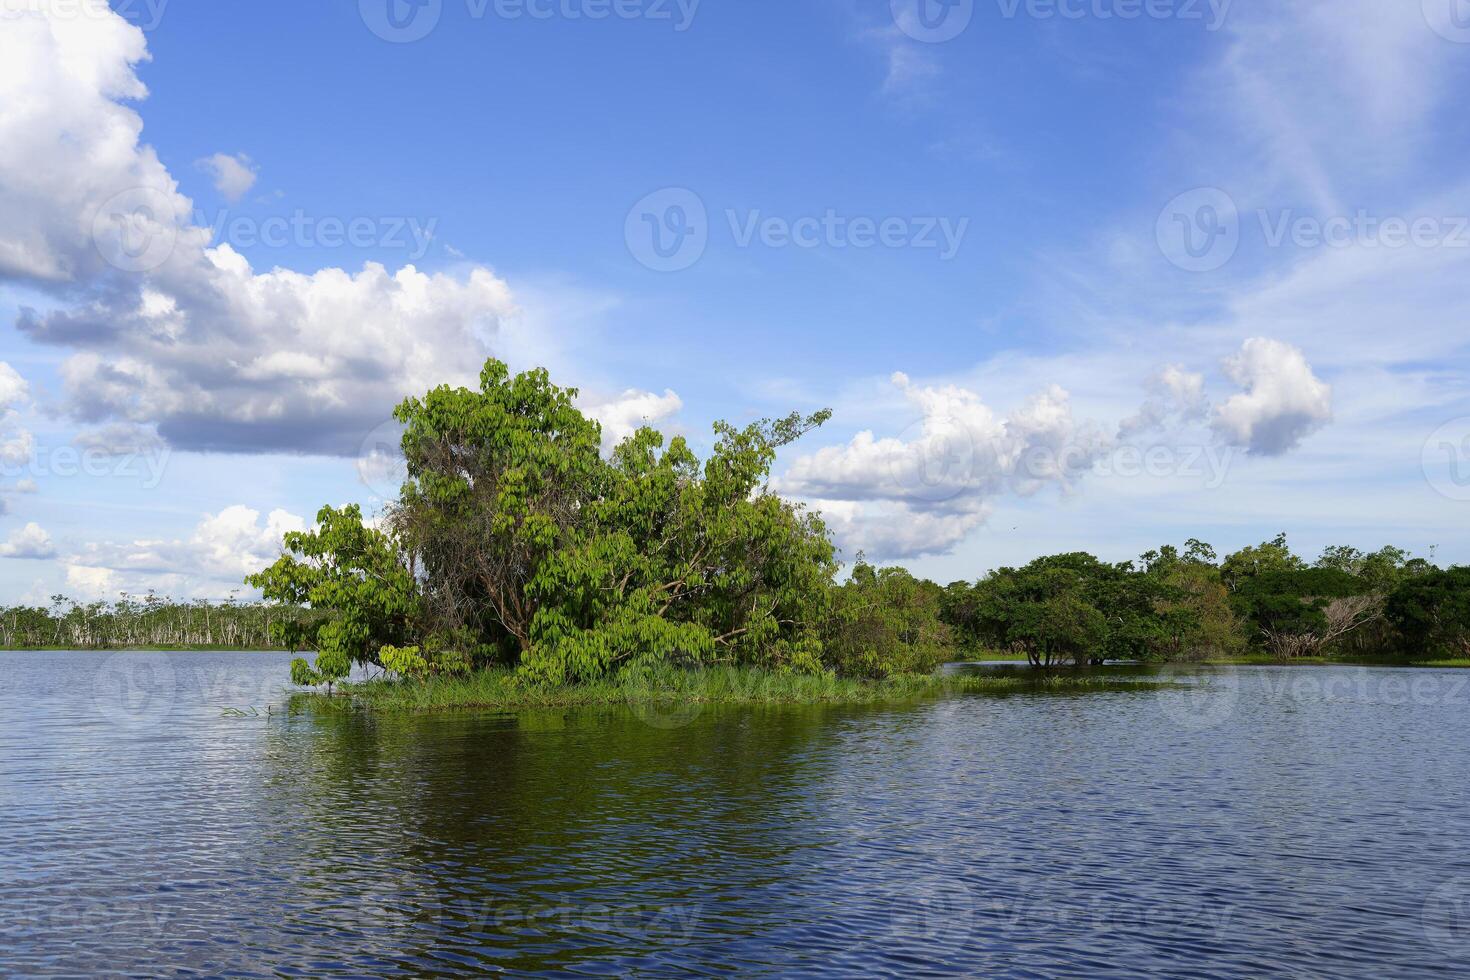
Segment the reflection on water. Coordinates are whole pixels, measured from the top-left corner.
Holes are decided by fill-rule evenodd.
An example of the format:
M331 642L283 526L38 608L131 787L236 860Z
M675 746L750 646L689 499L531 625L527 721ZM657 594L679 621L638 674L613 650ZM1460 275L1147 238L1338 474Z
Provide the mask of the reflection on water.
M284 716L277 708L289 657L253 654L104 655L0 653L0 971L27 974L431 975L480 972L954 974L1425 975L1461 969L1470 955L1469 672L1340 668L1237 668L1175 672L1191 689L1073 696L950 699L896 708L705 710L681 726L619 710L457 717ZM222 709L253 707L260 716L226 717Z

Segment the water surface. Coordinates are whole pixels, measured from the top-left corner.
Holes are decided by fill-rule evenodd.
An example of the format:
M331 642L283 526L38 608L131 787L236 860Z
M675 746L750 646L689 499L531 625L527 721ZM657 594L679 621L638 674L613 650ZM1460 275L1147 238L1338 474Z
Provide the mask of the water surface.
M618 710L387 719L286 715L279 710L289 657L265 654L0 653L0 971L9 975L443 975L509 971L596 975L697 973L1078 976L1435 976L1470 970L1470 670L1245 667L1174 672L1191 690L1006 698L962 697L892 708L792 708L663 714Z

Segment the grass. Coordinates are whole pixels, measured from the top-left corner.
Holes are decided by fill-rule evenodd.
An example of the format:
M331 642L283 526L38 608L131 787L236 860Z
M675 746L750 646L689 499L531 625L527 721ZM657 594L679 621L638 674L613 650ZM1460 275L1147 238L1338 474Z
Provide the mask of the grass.
M541 686L524 684L508 669L483 671L463 677L441 677L422 682L381 680L339 686L334 693L308 692L293 697L293 709L414 713L457 710L512 710L626 704L759 705L784 704L874 704L904 702L953 694L982 694L995 695L1132 691L1174 686L1166 682L1131 680L1070 671L985 675L905 675L878 680L773 673L751 668L723 667L691 671L670 670L653 676L627 677L576 685Z

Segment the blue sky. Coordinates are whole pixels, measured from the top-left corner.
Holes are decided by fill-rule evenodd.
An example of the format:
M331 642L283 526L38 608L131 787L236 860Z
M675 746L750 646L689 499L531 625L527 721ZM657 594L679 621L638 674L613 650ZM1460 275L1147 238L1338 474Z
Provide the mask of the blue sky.
M434 383L467 381L487 355L553 370L615 434L645 419L707 446L710 422L833 406L834 422L782 456L775 486L825 512L842 546L946 580L1076 547L1116 560L1195 535L1228 550L1287 530L1300 549L1396 542L1447 560L1469 561L1470 393L1465 376L1470 240L1466 117L1455 98L1470 63L1470 11L1461 0L1266 4L1234 0L796 0L778 5L709 0L334 0L325 3L6 0L0 54L0 294L5 515L0 520L0 594L12 600L154 588L180 595L222 595L326 502L380 505L385 481L371 451L395 399Z

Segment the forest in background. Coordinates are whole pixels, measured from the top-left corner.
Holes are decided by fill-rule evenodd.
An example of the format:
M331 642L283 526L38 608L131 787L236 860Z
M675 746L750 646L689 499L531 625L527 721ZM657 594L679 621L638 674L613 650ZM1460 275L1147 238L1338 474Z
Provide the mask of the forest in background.
M80 603L60 594L52 596L50 606L19 605L0 608L0 649L183 649L284 650L280 638L283 622L307 631L325 618L324 614L296 606L234 600L214 601L180 601L150 593L139 596L125 594L113 602Z

